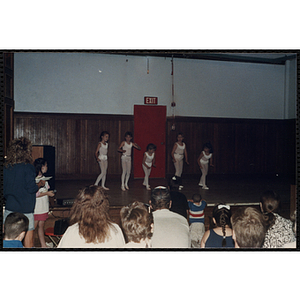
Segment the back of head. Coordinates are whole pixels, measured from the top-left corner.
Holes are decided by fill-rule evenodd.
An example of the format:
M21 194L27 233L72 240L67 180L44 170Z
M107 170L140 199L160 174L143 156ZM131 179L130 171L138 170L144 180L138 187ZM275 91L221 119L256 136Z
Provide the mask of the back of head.
M19 163L31 164L32 162L32 155L31 157L32 149L32 144L30 140L25 137L21 137L15 139L11 141L7 150L7 156L5 164L5 166L11 165L12 166Z
M241 208L234 213L231 219L232 224L238 246L242 248L261 248L264 241L266 230L265 222L262 215L258 209L251 207L247 207L245 208Z
M231 220L230 222L231 217L231 213L230 206L223 203L220 203L216 205L213 210L213 218L215 219L217 228L218 227L222 227L223 237L222 246L225 247L226 245L226 225L230 227L231 227Z
M267 226L267 228L270 228L275 222L275 218L274 213L278 212L279 205L280 203L278 195L273 191L265 191L262 195L260 199L261 207L263 215L264 213L264 218L266 222Z
M40 174L38 173L41 172L42 168L46 163L46 160L43 158L37 158L34 162L34 166L36 171L36 175Z
M152 235L152 229L151 225L153 224L153 218L152 213L149 213L146 207L142 202L135 202L122 208L120 212L121 220L122 227L126 236L127 236L128 242L134 242L138 243L142 240L151 239Z
M165 209L169 209L171 200L170 194L169 190L166 187L160 186L152 190L151 195L151 205L153 209L154 210Z
M21 233L28 230L29 221L27 217L23 214L21 213L15 212L8 215L5 220L4 227L4 238L9 240L13 240L17 238Z
M76 198L71 210L70 215L70 225L78 223L79 227L79 232L81 236L85 239L87 243L101 243L105 241L109 236L109 231L111 223L108 212L109 210L109 204L108 197L106 191L102 187L91 185L80 190Z
M202 199L201 195L199 194L194 194L192 197L193 202L196 203L200 203L200 202Z

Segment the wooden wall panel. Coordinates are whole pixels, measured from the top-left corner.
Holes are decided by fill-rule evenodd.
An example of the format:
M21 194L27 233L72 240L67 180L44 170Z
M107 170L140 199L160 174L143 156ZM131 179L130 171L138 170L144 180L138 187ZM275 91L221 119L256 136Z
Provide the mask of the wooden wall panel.
M175 122L176 131L171 130L174 119L167 118L166 128L161 130L166 130L166 174L174 175L174 167L170 154L178 132L183 132L187 146L190 165L184 165L184 174L201 174L196 161L205 142L210 141L214 148L214 161L215 167L209 169L211 174L295 174L296 161L295 140L295 120L265 120L210 118L182 117L176 117ZM101 131L105 130L110 132L109 149L109 158L108 175L121 175L120 153L116 150L123 139L126 131L134 132L133 116L127 115L63 114L39 113L25 113L15 112L14 117L14 137L27 136L35 145L50 145L56 147L56 178L80 178L93 179L99 174L99 168L94 155Z

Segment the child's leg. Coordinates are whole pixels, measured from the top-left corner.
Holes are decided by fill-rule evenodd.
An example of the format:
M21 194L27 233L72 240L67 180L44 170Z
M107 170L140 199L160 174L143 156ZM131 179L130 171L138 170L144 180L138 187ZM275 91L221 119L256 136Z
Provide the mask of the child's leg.
M150 169L146 168L143 164L142 166L145 174L145 176L143 184L144 185L148 188L150 187L149 184L149 178L151 171L151 167Z
M45 221L38 221L38 234L40 242L42 248L46 248L47 247L45 241L44 233L44 229Z
M126 170L125 183L125 187L129 188L128 187L128 182L130 177L131 167L131 158L127 158L126 161Z
M93 185L98 185L101 180L102 178L103 180L103 172L102 161L97 162L99 163L100 171L101 172L97 178L95 184Z
M102 187L105 187L106 176L107 172L108 164L108 160L104 160L106 161L102 161L101 163L102 179Z
M179 160L178 158L174 164L175 170L175 176L180 177L181 177L183 166L183 160L181 159Z
M125 183L126 166L126 162L124 158L121 158L122 168L121 182L121 186L124 187Z
M29 230L31 231L27 231L24 239L24 247L27 248L32 248L34 244L33 238L34 236L34 230Z
M202 176L201 176L199 185L201 185L205 187L206 185L206 177L208 169L208 164L203 164L202 166L201 173L202 171Z

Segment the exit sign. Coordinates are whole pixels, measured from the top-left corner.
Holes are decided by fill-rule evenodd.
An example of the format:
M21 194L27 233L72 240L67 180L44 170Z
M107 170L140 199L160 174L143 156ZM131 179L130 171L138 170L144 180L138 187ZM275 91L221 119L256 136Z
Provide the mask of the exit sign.
M158 97L144 97L144 104L153 104L157 105L158 103Z

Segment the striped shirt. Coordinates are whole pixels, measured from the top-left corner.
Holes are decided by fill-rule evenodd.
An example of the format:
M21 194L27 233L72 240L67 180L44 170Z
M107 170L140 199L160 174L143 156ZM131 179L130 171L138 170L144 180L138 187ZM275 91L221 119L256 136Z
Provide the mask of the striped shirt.
M205 200L201 200L199 204L188 201L189 211L189 221L190 223L199 222L204 223L204 208L205 208L207 203L206 202Z

